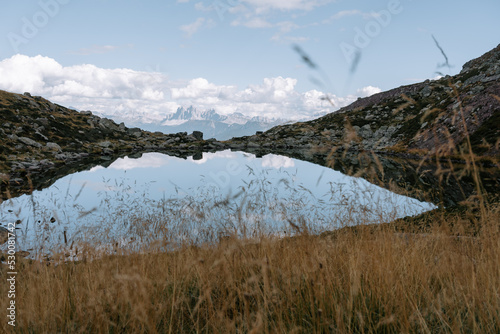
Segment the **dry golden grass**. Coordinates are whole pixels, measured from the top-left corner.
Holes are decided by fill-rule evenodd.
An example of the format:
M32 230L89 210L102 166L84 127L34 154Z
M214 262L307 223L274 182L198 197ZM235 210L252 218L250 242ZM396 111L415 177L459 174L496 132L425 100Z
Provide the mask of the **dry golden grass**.
M446 221L437 222L440 227L425 235L395 233L390 225L375 229L343 229L332 235L298 237L283 239L266 238L254 243L245 240L227 239L215 246L188 247L175 252L108 256L92 261L54 265L24 261L18 265L18 313L16 333L162 333L201 332L302 333L309 332L370 333L441 332L498 333L500 329L500 270L499 205L488 207L486 214L480 218L481 230L475 237L450 237L446 230ZM0 326L2 332L11 331L3 320ZM1 284L0 295L6 295L6 285ZM0 308L5 310L7 306L3 297Z

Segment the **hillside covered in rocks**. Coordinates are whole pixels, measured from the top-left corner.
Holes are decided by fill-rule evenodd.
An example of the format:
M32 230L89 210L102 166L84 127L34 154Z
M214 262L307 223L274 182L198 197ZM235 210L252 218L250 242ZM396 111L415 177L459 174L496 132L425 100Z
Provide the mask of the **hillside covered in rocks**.
M274 127L266 132L247 137L235 138L227 143L228 147L237 149L288 150L298 150L311 149L324 154L347 149L355 151L375 151L381 153L400 153L420 155L460 156L468 151L469 141L475 154L491 157L498 157L500 142L500 45L484 55L465 64L461 72L457 75L401 87L360 99L348 106L318 119L306 122Z

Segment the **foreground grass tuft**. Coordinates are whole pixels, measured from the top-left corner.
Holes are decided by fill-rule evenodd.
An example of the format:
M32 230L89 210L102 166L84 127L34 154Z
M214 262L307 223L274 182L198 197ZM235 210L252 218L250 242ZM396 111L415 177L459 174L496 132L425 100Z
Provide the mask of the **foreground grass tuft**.
M500 262L499 205L489 207L480 222L481 228L473 235L455 236L445 229L448 217L436 215L432 218L439 227L425 234L399 233L390 224L376 228L344 229L320 236L300 236L282 239L265 238L255 241L227 238L215 246L187 247L171 253L127 254L108 256L92 261L62 263L58 265L24 261L18 265L18 321L14 332L128 333L207 332L317 332L364 333L381 332L390 333L413 332L460 332L493 333L500 331ZM8 332L6 322L1 322L1 332ZM0 285L0 294L6 295L6 285ZM2 297L0 308L8 307ZM453 230L462 222L455 220Z

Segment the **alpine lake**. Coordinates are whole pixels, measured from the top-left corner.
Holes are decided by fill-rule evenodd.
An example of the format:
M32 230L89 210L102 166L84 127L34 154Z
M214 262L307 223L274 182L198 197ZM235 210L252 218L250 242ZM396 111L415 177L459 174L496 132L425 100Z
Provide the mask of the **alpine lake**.
M0 204L0 220L5 228L8 222L16 222L18 250L30 252L30 258L54 253L63 254L69 259L78 259L81 251L87 246L100 248L107 252L119 249L141 251L145 247L171 251L180 245L218 242L229 235L252 239L264 236L284 237L306 232L316 234L352 225L387 223L403 217L416 215L436 208L435 204L398 194L358 177L349 176L319 164L275 154L259 155L237 151L225 150L181 158L159 153L145 153L135 157L121 157L104 166L100 165L59 178L47 188L7 200Z

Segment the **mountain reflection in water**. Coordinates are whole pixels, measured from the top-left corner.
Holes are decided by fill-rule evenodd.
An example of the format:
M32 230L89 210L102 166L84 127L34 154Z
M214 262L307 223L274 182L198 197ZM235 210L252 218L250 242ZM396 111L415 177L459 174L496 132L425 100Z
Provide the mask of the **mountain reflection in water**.
M248 237L263 235L291 235L300 231L318 233L348 225L390 222L397 218L418 214L433 209L434 205L396 194L358 178L348 176L328 168L299 160L272 154L259 158L252 154L228 151L205 153L196 160L191 157L186 160L157 153L148 153L137 159L119 158L108 167L95 167L90 170L69 175L58 180L49 188L6 201L0 205L0 218L3 223L18 221L17 244L20 250L27 250L35 253L57 249L66 250L79 243L110 244L131 248L158 242L164 247L174 247L180 243L192 243L213 242L222 235L233 234Z

